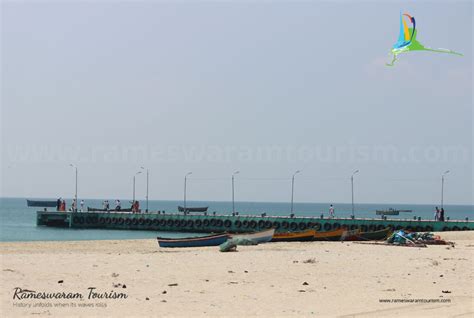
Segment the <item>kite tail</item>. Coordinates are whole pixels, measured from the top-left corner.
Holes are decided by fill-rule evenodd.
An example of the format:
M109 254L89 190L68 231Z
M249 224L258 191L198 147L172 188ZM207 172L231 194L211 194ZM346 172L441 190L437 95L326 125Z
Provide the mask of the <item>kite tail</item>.
M393 58L391 62L390 63L386 63L386 66L394 66L394 64L397 59L397 55L395 54L393 54Z
M459 52L453 51L448 49L438 48L440 49L435 49L427 47L424 47L425 50L435 52L451 54L462 56L463 56L463 54Z

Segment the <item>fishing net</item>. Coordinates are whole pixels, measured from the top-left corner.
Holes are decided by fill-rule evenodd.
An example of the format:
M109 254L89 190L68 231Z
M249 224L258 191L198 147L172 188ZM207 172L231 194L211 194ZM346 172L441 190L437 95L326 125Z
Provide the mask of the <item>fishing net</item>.
M227 252L236 251L238 245L257 245L258 243L252 240L247 239L243 238L236 238L228 240L219 246L220 251L223 252Z

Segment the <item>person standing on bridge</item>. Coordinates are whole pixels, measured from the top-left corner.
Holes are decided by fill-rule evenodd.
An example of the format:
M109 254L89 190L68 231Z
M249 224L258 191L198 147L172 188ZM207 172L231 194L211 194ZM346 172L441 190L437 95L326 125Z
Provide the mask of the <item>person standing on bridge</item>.
M329 212L330 218L334 218L335 214L335 211L333 205L331 204L329 208Z
M434 220L437 221L440 219L440 211L438 207L435 207Z

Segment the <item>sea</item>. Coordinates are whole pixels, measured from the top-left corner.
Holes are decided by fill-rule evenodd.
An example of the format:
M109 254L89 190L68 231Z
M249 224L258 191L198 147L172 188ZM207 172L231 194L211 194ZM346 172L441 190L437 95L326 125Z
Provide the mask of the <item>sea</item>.
M80 229L59 228L36 226L36 208L27 207L26 198L0 198L0 241L60 241L83 240L110 240L156 238L157 236L168 237L198 236L204 234L150 231L122 230ZM378 218L374 211L391 208L401 210L413 210L409 213L402 213L398 216L390 216L390 218L398 218L411 219L416 216L425 219L433 219L435 205L405 204L375 204L366 203L355 205L355 217ZM241 215L258 215L263 214L279 216L288 216L290 212L290 204L278 202L235 202L235 209ZM294 216L314 216L318 217L322 214L328 216L329 203L294 203ZM464 220L467 216L471 221L474 217L474 205L445 205L445 216L453 220L458 219ZM208 206L210 213L215 212L219 214L230 214L232 210L232 202L196 201L187 201L187 206ZM149 211L166 211L166 213L176 213L178 205L183 205L182 201L149 200ZM351 204L343 203L331 203L334 205L336 217L350 217L352 208ZM103 200L91 199L84 199L85 206L101 208ZM40 200L56 200L53 198L28 198ZM141 208L145 209L145 201L140 201ZM66 199L69 208L72 199ZM112 208L114 200L109 200ZM126 200L122 200L124 209Z

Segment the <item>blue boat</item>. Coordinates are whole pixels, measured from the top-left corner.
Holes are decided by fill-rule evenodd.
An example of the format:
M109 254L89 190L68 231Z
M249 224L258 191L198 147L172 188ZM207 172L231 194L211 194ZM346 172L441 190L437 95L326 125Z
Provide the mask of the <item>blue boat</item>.
M160 247L170 248L179 247L195 247L214 246L218 246L226 241L230 237L226 234L215 234L217 235L212 235L200 237L176 238L178 239L171 238L167 238L157 237L158 243Z

